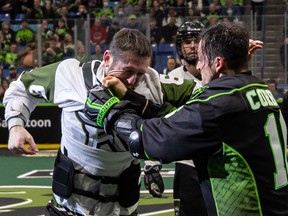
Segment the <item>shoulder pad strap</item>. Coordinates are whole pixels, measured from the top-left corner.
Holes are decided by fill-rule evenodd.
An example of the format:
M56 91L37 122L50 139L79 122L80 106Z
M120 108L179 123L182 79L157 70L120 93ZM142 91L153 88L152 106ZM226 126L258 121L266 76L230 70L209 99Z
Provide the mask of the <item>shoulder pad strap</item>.
M96 61L94 66L93 70L91 70L91 66L92 62L87 62L80 65L81 68L82 66L83 75L85 83L85 85L88 91L89 90L93 87L93 73L96 74L98 68L101 62L100 61Z

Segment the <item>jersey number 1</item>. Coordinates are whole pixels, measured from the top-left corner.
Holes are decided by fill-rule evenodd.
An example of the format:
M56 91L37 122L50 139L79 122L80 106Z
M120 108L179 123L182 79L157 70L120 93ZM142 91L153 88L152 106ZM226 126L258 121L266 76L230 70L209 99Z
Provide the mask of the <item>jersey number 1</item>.
M281 188L288 184L287 173L287 130L285 126L285 122L283 118L282 114L280 114L280 122L281 128L277 127L276 121L275 114L272 114L268 116L268 118L265 127L266 136L268 137L270 144L271 149L273 154L276 170L274 174L274 178L275 188L276 190ZM280 135L279 130L281 130L284 137L280 140ZM284 142L284 147L283 144L281 146L281 140L283 140Z

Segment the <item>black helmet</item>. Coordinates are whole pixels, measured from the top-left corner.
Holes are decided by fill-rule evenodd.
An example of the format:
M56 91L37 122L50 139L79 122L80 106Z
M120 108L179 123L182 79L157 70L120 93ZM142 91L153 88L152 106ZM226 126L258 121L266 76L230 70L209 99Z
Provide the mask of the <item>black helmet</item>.
M186 21L178 28L176 36L176 49L180 59L184 59L188 64L195 65L197 60L185 57L184 56L181 49L181 45L183 40L189 39L194 37L198 37L201 32L204 28L204 26L201 22L197 21L191 22L193 21Z

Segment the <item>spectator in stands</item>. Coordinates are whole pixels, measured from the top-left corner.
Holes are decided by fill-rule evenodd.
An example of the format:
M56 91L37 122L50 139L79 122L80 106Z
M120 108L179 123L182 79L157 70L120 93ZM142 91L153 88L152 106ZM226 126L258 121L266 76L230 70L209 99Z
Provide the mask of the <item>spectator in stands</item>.
M32 42L27 43L27 46L24 47L18 52L17 67L19 69L29 70L34 68L38 66L37 59L37 53L36 44L34 41Z
M158 28L162 27L163 20L165 16L165 12L160 8L160 5L159 0L153 0L152 5L152 7L150 9L150 17L154 17L156 19L157 25Z
M112 17L114 13L113 10L113 9L110 5L110 0L105 0L101 1L103 2L102 10L107 11L109 11L109 14L110 12Z
M60 39L59 35L55 33L53 35L54 39L55 37L56 42L56 46L62 49L63 49L63 41L61 40Z
M209 18L205 24L207 28L208 27L211 25L215 24L221 20L221 17L220 16L212 15L210 16L209 17ZM225 18L224 20L223 18L223 21L227 21L229 20Z
M145 32L148 26L149 17L148 19L145 13L144 15L144 13L141 9L140 6L136 5L134 6L134 10L133 14L135 14L137 18L136 19L137 23L140 25L144 32Z
M76 47L74 41L72 34L70 32L66 32L63 45L64 47L64 53L63 58L66 59L68 58L75 57L75 49L77 49L79 45L83 44L82 43L81 41L77 41Z
M9 21L6 21L2 22L2 27L1 31L3 32L6 43L6 44L11 45L12 42L15 42L15 31L11 29L11 23Z
M176 17L176 21L175 25L178 27L182 24L183 20L183 15L178 16L178 14L174 7L170 7L166 9L168 11L166 16L165 16L163 20L162 25L163 26L167 25L169 22L171 17Z
M81 0L74 0L74 2L70 1L70 3L68 5L68 12L71 17L75 17L75 16L78 11L79 7L81 4Z
M208 0L192 0L187 2L187 7L189 8L193 8L194 12L195 17L196 16L203 17L205 16L206 9L207 10L206 8L208 8L209 4Z
M85 33L87 30L88 25L87 21L87 17L88 11L85 5L81 3L78 7L78 10L75 15L74 18L75 25L74 26L72 29L73 33L76 31L77 31L77 39L81 41L83 43L85 43L86 38L86 34Z
M73 28L74 24L73 18L72 20L70 16L68 16L68 7L66 5L62 6L63 7L57 9L56 12L56 18L61 19L63 20L66 28L70 30Z
M82 18L86 19L87 17L88 11L85 5L84 4L80 4L78 7L78 9L75 15L75 18Z
M90 60L98 60L102 61L103 59L103 55L104 51L103 53L102 48L98 43L95 47L95 52L94 54L90 56Z
M10 65L15 65L17 68L17 58L18 60L17 46L16 42L12 42L10 46L10 50L6 52L4 63L3 67L5 68L3 69L8 69Z
M91 10L95 10L94 9L103 7L103 1L97 0L89 0L88 4L88 8Z
M103 26L102 26L100 18L96 17L93 24L90 28L90 44L94 45L99 44L103 44L107 42L107 29Z
M57 18L56 17L56 11L55 7L52 3L51 0L45 0L44 6L46 9L46 18L51 19Z
M43 19L41 25L41 33L43 41L45 41L49 38L53 36L54 32L55 31L51 28L50 27L47 19Z
M270 80L267 80L267 84L269 89L270 89L273 95L276 100L282 100L284 96L284 93L283 89L278 88L276 80L272 79L268 79Z
M0 103L4 102L3 101L3 99L5 92L8 88L10 84L9 80L8 80L4 78L5 79L1 79L0 94ZM2 70L1 68L0 70Z
M146 0L137 0L134 5L134 14L135 12L135 7L138 7L142 14L146 14L147 12L147 5Z
M16 5L15 3L15 6L17 13L25 14L27 13L27 9L32 8L34 4L34 2L30 0L18 0L17 3Z
M220 9L221 5L220 0L207 0L209 1L205 1L205 8L203 8L203 11L205 15L209 15L207 14L211 13L213 14L215 10L218 14L220 13ZM210 8L209 10L209 8L212 3L213 5L213 10L212 12Z
M8 49L4 36L3 32L0 29L0 67L3 67L5 56Z
M9 14L11 19L15 19L16 12L15 10L15 6L17 3L16 1L10 0L2 0L0 3L0 13L7 14Z
M68 0L53 0L53 4L55 7L56 8L61 8L63 6L68 5L70 1Z
M119 11L119 7L123 8L123 12L128 18L132 13L133 15L133 8L132 4L131 4L126 0L120 0L116 6L114 8L114 14L117 14Z
M216 23L220 20L220 16L219 11L217 8L217 5L213 3L210 3L209 5L208 12L205 17L203 21L204 25L208 26L207 27L212 24Z
M64 50L64 54L63 58L65 59L68 58L75 57L75 46L72 34L70 32L66 32L65 35L63 43Z
M72 3L73 0L71 0L70 3L69 5L68 3L68 10L70 15L71 13L71 16L75 16L78 12L79 14L79 9L81 5L84 5L86 9L88 6L88 2L84 0L74 0L74 2Z
M86 52L86 49L84 44L79 44L77 48L77 56L76 54L75 58L82 63L86 62L88 59Z
M144 31L141 25L137 22L137 18L136 15L133 14L129 16L129 20L128 22L124 27L132 29L136 29L143 33L144 33Z
M160 39L158 38L159 36L159 29L156 22L156 19L152 17L151 19L150 17L150 23L149 21L150 29L150 42L151 44L158 43L159 43Z
M179 17L179 18L183 19L183 15L184 16L186 11L187 5L185 1L186 0L175 0L173 4L172 4L175 8L175 10L177 14ZM182 24L181 22L179 26Z
M233 0L234 5L237 5L240 9L241 16L242 15L244 15L245 9L245 0ZM221 2L221 6L222 4L222 2L223 0Z
M169 56L171 55L167 56L167 66L163 69L162 74L167 75L173 70L177 67L179 67L179 63L178 65L176 59L174 56Z
M100 15L100 17L101 25L107 29L109 29L107 28L111 25L113 16L108 16L110 15L104 13Z
M121 27L125 26L128 22L128 18L127 14L124 13L124 8L121 6L120 6L116 8L118 9L116 10L114 10L114 17L112 18L112 22L116 21L119 25Z
M195 10L191 7L190 6L187 10L186 16L184 17L183 18L183 23L185 23L187 21L192 21L192 22L196 21L200 21L201 17L200 16L195 14Z
M165 11L165 9L173 5L170 5L174 2L171 0L172 1L168 0L159 0L160 9L164 11Z
M35 39L35 34L33 30L29 27L28 22L26 19L23 19L21 22L21 29L19 29L16 33L16 39L15 39L18 45L22 46L26 46L29 43L34 41Z
M63 19L59 19L56 27L55 28L55 33L56 33L59 35L60 39L60 40L64 40L65 34L70 31L69 27L66 24L65 20Z
M34 3L32 8L27 8L26 13L26 19L41 19L48 18L47 13L46 7L42 6L41 4L41 0L34 0Z
M117 21L115 20L116 21L112 21L111 25L108 29L107 34L107 42L105 43L110 44L110 41L111 43L113 37L121 28L121 27Z
M95 9L92 9L91 13L96 17L100 17L103 14L105 14L111 17L111 19L114 15L114 10L110 5L110 0L103 0L103 3L101 7L95 7ZM100 10L98 9L101 8Z
M176 27L176 17L171 17L168 24L164 26L162 26L159 30L159 35L160 41L158 42L162 44L165 43L175 43L176 39L176 35L178 27L177 25Z
M220 16L228 18L229 21L235 21L239 19L241 15L240 7L239 6L234 4L233 1L234 0L226 0L226 3L220 7Z
M5 79L9 81L10 82L15 81L19 76L18 72L17 74L17 69L14 65L10 65L9 69L9 73Z
M57 62L58 61L62 60L64 54L63 49L62 50L59 46L58 48L56 42L57 44L56 38L55 38L52 36L46 40L48 40L48 45L44 52L43 53L43 66L46 65Z

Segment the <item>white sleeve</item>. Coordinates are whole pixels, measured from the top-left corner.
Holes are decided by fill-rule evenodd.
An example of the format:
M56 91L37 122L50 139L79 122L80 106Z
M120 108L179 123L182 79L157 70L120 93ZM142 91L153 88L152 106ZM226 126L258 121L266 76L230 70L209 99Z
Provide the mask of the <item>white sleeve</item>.
M82 69L79 65L79 61L75 59L68 59L59 64L55 77L56 82L55 86L54 95L54 102L61 108L66 111L74 111L83 109L87 95L87 89L85 86L85 82L83 76Z
M31 112L36 108L37 103L44 103L46 99L37 98L30 95L26 90L24 85L20 79L21 75L16 81L11 82L9 87L6 91L4 96L3 103L5 107L5 118L8 124L8 129L16 125L20 125L25 126L25 125L28 121L30 117Z

